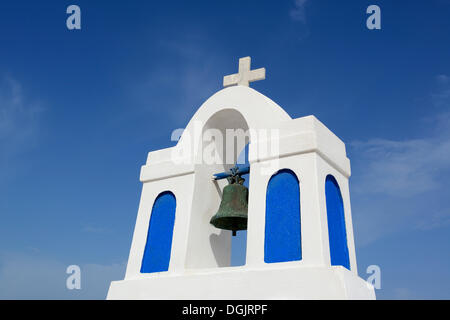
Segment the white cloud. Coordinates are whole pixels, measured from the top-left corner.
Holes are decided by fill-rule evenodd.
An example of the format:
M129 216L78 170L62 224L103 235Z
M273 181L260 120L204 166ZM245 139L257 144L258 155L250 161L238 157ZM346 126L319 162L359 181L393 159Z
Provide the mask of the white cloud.
M28 254L5 254L0 257L0 299L105 299L111 281L123 279L126 265L125 263L107 265L95 264L80 264L81 274L81 290L67 290L66 285L67 276L66 269L71 264L76 264L76 262L66 264L58 260L41 256L35 252Z
M358 245L368 244L384 236L404 230L429 230L450 225L449 199L443 194L447 193L447 182L450 175L450 135L414 140L399 141L381 140L372 140L365 143L356 143L351 145L354 160L353 178L351 179L352 205L355 227L355 235Z
M82 232L97 234L104 234L111 233L112 230L108 228L100 226L88 225L84 225L81 230L82 230Z
M306 23L306 20L305 7L308 0L295 0L294 7L290 12L290 16L293 20L303 22L301 23Z
M354 142L351 146L356 154L364 160L365 165L365 169L360 175L358 188L354 191L366 194L373 193L385 194L391 196L409 197L438 188L439 182L438 178L442 171L450 169L450 136L435 136L437 137L399 141L380 139L370 140L366 142Z
M443 108L448 108L450 107L449 102L450 104L450 77L447 75L441 74L436 77L437 87L436 91L432 93L431 97L432 95L433 102L436 107Z
M384 236L403 230L430 230L450 225L450 200L448 196L448 181L450 177L450 95L445 94L450 88L448 77L442 75L437 78L439 87L431 98L435 108L439 108L440 114L427 119L431 132L418 138L399 141L386 139L373 139L362 142L354 142L349 145L352 154L353 172L351 181L352 205L355 227L355 237L358 245L368 244Z
M411 299L412 295L412 293L410 289L406 288L395 288L394 291L394 298L397 299L403 300L407 299Z
M11 172L11 163L15 162L15 157L28 150L36 144L39 125L39 117L43 110L39 103L28 101L23 92L22 87L19 82L10 77L3 77L0 81L0 165L10 170L2 170L2 178L7 172Z
M428 215L420 220L418 220L416 224L416 228L420 230L431 230L437 228L448 226L450 225L450 209L443 208L442 211L440 211L433 213L428 214Z
M439 83L444 84L448 84L450 81L450 77L444 74L439 74L441 75L436 76L436 78L438 82Z

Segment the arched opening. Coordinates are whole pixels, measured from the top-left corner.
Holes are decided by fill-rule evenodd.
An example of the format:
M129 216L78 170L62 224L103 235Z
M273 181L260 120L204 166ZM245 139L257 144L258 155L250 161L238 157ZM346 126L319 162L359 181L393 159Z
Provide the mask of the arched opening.
M294 172L287 169L283 169L274 174L269 181L267 189L266 198L265 232L264 255L264 261L267 263L294 261L302 259L301 240L300 188L298 179Z
M340 265L350 270L349 255L348 249L343 201L338 183L332 175L327 175L325 183L325 190L328 227L329 241L331 265Z
M247 122L239 111L235 109L222 109L211 116L203 127L200 148L198 148L195 171L196 178L194 182L194 189L192 211L189 228L189 235L186 258L186 268L199 268L226 267L237 265L242 265L242 250L246 245L246 237L242 232L238 232L240 254L238 258L232 257L232 247L236 247L234 238L232 242L231 231L219 229L210 224L210 219L216 214L222 199L223 188L228 184L227 180L212 180L213 174L227 171L236 164L240 155L250 140Z
M173 193L169 191L166 191L159 194L153 205L149 223L147 238L140 271L142 273L148 273L168 271L169 267L172 246L173 230L175 219L176 203L176 199Z

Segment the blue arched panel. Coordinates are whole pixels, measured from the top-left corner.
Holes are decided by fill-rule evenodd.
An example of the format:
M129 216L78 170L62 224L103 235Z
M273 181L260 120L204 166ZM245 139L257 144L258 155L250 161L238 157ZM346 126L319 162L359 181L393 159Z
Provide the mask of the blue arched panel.
M167 191L160 194L156 199L153 206L150 219L146 244L142 261L141 269L141 273L147 273L167 271L169 267L172 243L173 229L175 220L176 202L175 196L171 192Z
M296 176L291 170L283 169L271 177L267 188L266 201L265 235L264 260L267 263L283 262L290 261L301 260L302 256L301 245L300 201L300 193L299 182Z
M326 202L330 251L331 265L341 265L350 270L349 255L347 241L344 210L343 201L338 183L334 177L330 175L326 176L325 186Z

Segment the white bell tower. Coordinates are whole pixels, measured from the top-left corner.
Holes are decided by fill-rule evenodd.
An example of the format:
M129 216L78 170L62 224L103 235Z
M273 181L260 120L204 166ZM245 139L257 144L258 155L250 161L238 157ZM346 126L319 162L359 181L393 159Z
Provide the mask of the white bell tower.
M175 147L150 152L140 175L143 188L125 278L111 283L107 299L375 299L374 288L358 276L354 242L348 181L350 174L350 162L346 155L345 144L317 119L313 116L292 119L283 109L270 99L249 87L249 82L265 79L265 69L250 70L250 56L239 60L239 73L223 78L225 87L203 103L188 124ZM250 181L249 185L246 263L242 266L230 267L231 243L231 232L215 228L210 223L211 217L217 212L226 180L213 181L213 174L231 169L245 143L249 143ZM236 147L235 140L244 142Z

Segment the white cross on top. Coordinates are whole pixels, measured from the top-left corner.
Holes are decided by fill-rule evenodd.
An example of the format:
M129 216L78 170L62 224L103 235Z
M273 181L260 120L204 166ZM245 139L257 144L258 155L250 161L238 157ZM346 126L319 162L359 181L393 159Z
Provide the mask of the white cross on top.
M223 86L226 87L233 85L249 86L249 83L252 82L265 79L265 68L261 68L253 70L250 70L251 61L250 57L239 58L239 66L238 73L230 75L224 76L223 81Z

